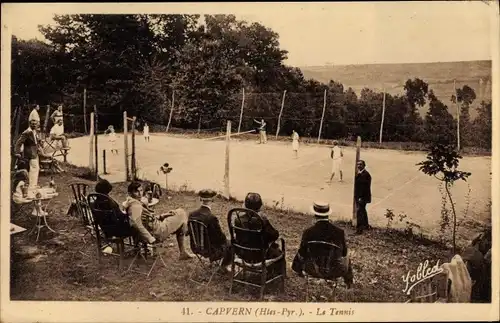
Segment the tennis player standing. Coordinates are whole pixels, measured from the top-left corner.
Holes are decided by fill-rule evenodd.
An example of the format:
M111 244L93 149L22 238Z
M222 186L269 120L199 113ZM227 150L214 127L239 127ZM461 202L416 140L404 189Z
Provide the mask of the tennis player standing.
M332 183L333 177L334 179L335 174L339 174L339 180L341 183L343 175L342 171L343 151L336 140L334 140L333 143L330 156L332 160L332 166L331 175L329 181L326 183Z
M295 158L298 158L299 142L299 137L298 133L294 130L293 129L292 138L292 148L294 152L295 156Z

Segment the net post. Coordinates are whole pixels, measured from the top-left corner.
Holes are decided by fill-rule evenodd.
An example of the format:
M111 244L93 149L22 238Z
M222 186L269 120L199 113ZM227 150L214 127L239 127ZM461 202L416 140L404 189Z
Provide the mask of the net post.
M326 99L327 91L325 88L324 93L324 101L322 114L321 121L319 129L317 143L319 144L321 136L322 129L325 112L326 106Z
M225 161L225 165L224 182L224 186L225 194L228 199L230 198L229 175L230 169L230 146L231 126L231 121L227 121L226 134L226 140Z
M379 138L379 142L380 146L382 144L383 130L385 116L386 100L386 95L385 86L383 89L383 97L382 114L380 129Z
M90 115L90 130L89 151L90 149L89 156L89 168L92 170L94 170L94 153L93 149L94 143L94 124L95 120L94 119L94 112L91 112Z
M125 168L125 181L129 181L130 177L128 158L129 158L128 151L128 128L127 113L125 110L123 113L123 119L124 139L124 148Z
M286 94L286 92L288 91L284 90L282 100L280 111L279 115L278 120L277 128L275 137L277 140L280 129L281 123L281 119L284 106Z
M103 164L103 174L107 174L106 167L106 151L104 148L102 152Z
M357 170L357 164L360 159L361 138L360 136L359 136L357 137L356 148L356 156L354 168L354 181L353 181L355 184L355 179L358 171ZM355 190L355 186L354 184L353 199L353 209L352 220L352 224L355 228L357 225L357 219L356 215L357 211L355 195L354 194Z

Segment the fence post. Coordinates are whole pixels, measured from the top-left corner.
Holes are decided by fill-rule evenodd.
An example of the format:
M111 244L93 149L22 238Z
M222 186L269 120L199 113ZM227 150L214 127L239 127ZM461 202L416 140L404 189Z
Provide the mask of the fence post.
M385 112L386 96L385 87L383 90L383 101L382 112L382 116L380 130L379 139L379 143L382 144L383 130L384 120L385 116Z
M106 167L106 150L104 149L102 153L103 163L103 174L107 174Z
M86 87L84 87L83 98L83 112L84 122L85 134L87 134L88 133L86 117Z
M125 181L129 181L130 177L130 173L128 160L129 156L128 151L128 126L127 113L125 110L123 113L123 117L124 137L124 153L125 163L126 177Z
M360 159L361 138L360 136L359 136L357 137L356 148L356 156L354 170L354 183L355 183L355 179L358 172L357 168L357 164ZM355 195L353 193L353 209L352 220L352 224L355 228L357 225L357 219L356 215L357 211ZM355 191L355 184L354 186L354 193Z
M198 132L197 130L198 136L200 134L201 126L201 120L202 118L200 114L198 126Z
M460 151L460 112L458 100L458 95L456 87L456 82L455 79L453 85L454 87L454 91L456 108L457 118L457 150Z
M50 111L50 105L47 105L46 115L45 117L44 126L44 130L43 128L44 136L47 132L48 122Z
M175 100L175 91L173 91L172 94L172 98L171 109L168 122L166 132L168 132L171 124L171 121L173 113Z
M22 105L20 106L18 106L16 110L16 115L15 132L15 138L13 139L17 139L17 138L19 131L20 121L20 117L22 113Z
M324 95L324 102L322 114L320 126L318 136L318 142L317 140L318 144L320 141L322 129L323 122L326 106L326 97L327 91L325 88Z
M276 138L277 140L280 129L281 124L280 123L283 110L284 106L285 99L286 93L288 91L284 90L282 100L280 111L278 119L278 121L276 133L275 139Z
M231 125L231 121L227 121L226 134L226 142L225 161L225 165L224 184L225 194L228 199L230 198L230 175L229 177L230 169L230 147Z
M132 172L131 176L132 180L135 180L137 176L136 154L135 147L135 131L136 117L134 116L132 120L132 130L131 128L132 136L132 158L131 162L132 166L131 168Z
M90 130L89 134L90 134L89 146L90 150L89 155L89 167L92 171L93 170L95 169L94 160L93 155L94 157L94 149L93 151L94 145L94 133L95 135L94 124L95 120L94 116L94 112L91 112L90 115Z
M98 163L98 119L97 108L95 104L94 106L94 123L95 151L95 168L96 180L98 180L98 168L99 170Z
M243 113L245 100L245 89L243 86L242 93L242 102L241 106L239 122L238 129L238 133L240 133L242 120Z

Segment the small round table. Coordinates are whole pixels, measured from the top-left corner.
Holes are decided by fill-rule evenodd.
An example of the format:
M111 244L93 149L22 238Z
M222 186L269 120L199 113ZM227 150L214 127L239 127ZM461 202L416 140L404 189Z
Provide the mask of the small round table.
M28 193L28 197L24 199L29 202L33 202L34 206L33 210L32 215L36 217L36 222L34 226L27 235L30 235L37 231L37 236L36 240L38 243L39 236L42 228L45 227L52 232L57 233L47 224L46 215L49 213L43 209L42 201L48 201L59 195L54 189L46 187L32 190ZM41 193L41 197L36 197L37 193Z

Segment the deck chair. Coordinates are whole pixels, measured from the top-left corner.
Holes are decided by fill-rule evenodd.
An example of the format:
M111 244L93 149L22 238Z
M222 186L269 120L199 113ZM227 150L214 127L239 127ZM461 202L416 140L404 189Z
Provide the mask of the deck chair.
M307 255L304 260L305 265L304 272L306 280L306 302L309 302L309 284L311 277L325 281L326 285L330 288L332 301L336 301L336 291L341 274L337 267L337 260L342 257L342 252L339 246L332 243L321 241L309 241L306 246L307 250Z
M199 284L208 287L214 276L221 267L224 256L223 250L220 254L216 253L220 250L213 250L207 227L203 222L195 220L189 220L188 222L190 245L192 251L199 261L199 265L194 268L189 277L189 280ZM208 282L204 283L199 279L195 279L195 272L200 268L205 272L211 273L210 274Z
M405 303L448 303L449 299L449 291L451 287L451 281L448 280L447 274L443 272L418 284L411 289L410 293L409 298Z
M228 211L228 225L231 237L232 257L231 266L232 270L231 279L231 286L229 292L231 294L234 283L260 288L260 299L262 299L267 285L276 280L281 280L281 290L284 291L286 274L285 249L284 239L280 239L281 243L281 250L282 254L278 257L271 259L265 259L270 247L264 240L263 229L264 222L259 214L251 210L243 208L236 208ZM246 273L252 273L260 276L260 280L257 282L251 280ZM238 271L234 270L238 267Z
M136 232L131 227L129 223L128 215L122 212L117 202L112 199L109 196L97 193L92 193L87 196L88 205L91 211L92 217L94 221L94 227L96 240L96 244L98 249L98 260L100 264L101 252L101 246L105 243L115 244L117 248L119 257L119 269L122 270L124 265L125 250L125 246L132 246L134 251L138 252L136 236ZM104 243L101 238L101 230L105 240Z

